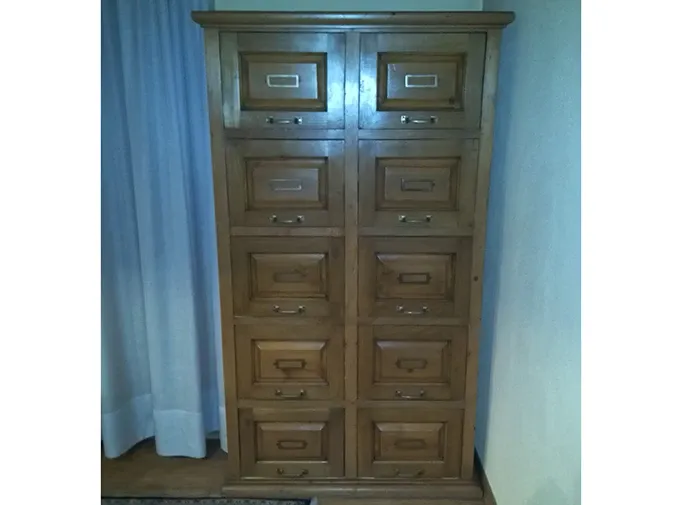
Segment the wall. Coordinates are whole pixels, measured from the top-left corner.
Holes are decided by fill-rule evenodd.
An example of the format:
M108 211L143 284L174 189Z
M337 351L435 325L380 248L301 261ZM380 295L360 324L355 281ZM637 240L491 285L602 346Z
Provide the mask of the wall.
M484 0L484 10L513 10L518 17L503 35L489 209L477 426L477 446L499 505L576 505L580 501L580 0Z
M394 0L390 1L384 0L328 0L324 2L316 0L215 0L215 10L274 10L297 11L387 11L420 10L444 11L461 10L481 10L483 0Z

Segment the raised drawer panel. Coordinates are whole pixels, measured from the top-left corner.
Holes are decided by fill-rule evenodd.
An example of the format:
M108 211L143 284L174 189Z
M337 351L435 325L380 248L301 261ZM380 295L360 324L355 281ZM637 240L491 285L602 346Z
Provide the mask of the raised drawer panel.
M342 317L344 281L343 239L324 237L263 237L251 238L241 237L233 241L233 274L235 315L240 316L266 316L295 318L308 317Z
M264 408L252 409L248 408L239 410L240 438L243 476L288 479L339 477L343 475L344 447L344 434L343 409L295 408Z
M341 398L344 365L343 358L343 345L341 327L313 325L309 326L291 325L268 326L245 325L236 327L238 382L240 398L283 400L323 400Z
M359 398L370 400L452 400L459 401L464 399L467 340L467 327L431 326L391 326L377 325L359 327Z
M423 478L458 477L460 472L463 410L440 408L415 409L397 408L359 409L358 414L359 477L390 478L416 480Z
M359 315L367 317L387 317L394 316L417 319L427 317L467 317L469 298L471 260L471 238L384 238L362 237L360 241L359 274Z
M417 34L366 33L361 35L361 96L360 127L388 129L478 128L480 121L485 43L485 34Z
M287 140L245 140L230 142L227 147L227 173L230 209L233 226L255 226L281 228L319 226L317 227L343 226L343 184L344 142L339 141L309 140L305 141Z
M360 141L360 225L368 227L392 227L399 233L402 229L425 228L450 228L460 233L472 233L475 202L476 175L478 154L478 141L473 139L451 141L429 140L385 141Z
M345 35L341 33L222 33L221 38L221 69L223 77L223 112L225 127L234 128L300 129L319 128L342 128L344 124L344 73Z

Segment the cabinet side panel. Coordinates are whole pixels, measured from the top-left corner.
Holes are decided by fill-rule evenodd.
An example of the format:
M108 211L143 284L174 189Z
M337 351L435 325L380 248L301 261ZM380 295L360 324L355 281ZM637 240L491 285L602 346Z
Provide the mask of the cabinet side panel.
M230 242L230 224L229 220L223 127L221 67L221 43L218 29L208 28L204 32L208 95L208 104L210 125L214 196L218 254L223 367L223 377L224 381L228 448L227 477L238 478L240 471L240 453L236 379L235 344L233 320L233 308ZM223 34L223 50L230 49L230 42L235 43L235 36Z
M479 149L475 208L474 215L473 253L472 258L468 341L466 372L465 403L466 407L463 426L461 478L471 480L474 470L474 448L475 412L477 388L479 335L481 324L482 284L486 228L487 207L493 142L493 129L498 72L501 30L488 30L486 46L482 102L481 131Z

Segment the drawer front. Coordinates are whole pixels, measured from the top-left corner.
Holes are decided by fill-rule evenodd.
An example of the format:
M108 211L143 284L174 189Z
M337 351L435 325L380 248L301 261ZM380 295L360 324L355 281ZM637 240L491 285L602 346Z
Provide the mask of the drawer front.
M362 399L371 400L460 400L464 399L467 340L467 327L427 326L377 326L360 326L359 333L359 394Z
M340 327L326 326L306 326L296 325L262 326L242 325L235 328L237 351L238 387L240 398L283 400L324 400L341 398L343 393L343 342Z
M320 140L292 141L269 140L261 141L243 141L233 141L228 144L226 170L228 185L231 221L234 226L295 227L317 226L322 227L334 226L341 227L344 222L343 194L344 180L343 173L344 141L324 141Z
M343 409L239 409L242 471L244 476L289 479L293 480L311 478L339 477L343 475L344 443Z
M343 239L324 237L309 238L305 237L269 237L245 238L233 239L233 276L234 306L236 316L266 316L296 318L307 317L342 317L344 282Z
M223 83L223 106L225 127L297 129L316 128L342 128L344 123L343 111L345 35L337 33L222 33L221 38L221 60Z
M385 34L362 34L361 39L361 94L360 127L367 128L397 129L404 128L479 128L480 119L485 43L485 34Z
M396 316L409 318L438 317L467 317L468 311L471 264L471 238L378 238L362 237L360 241L359 276L359 315L369 317L385 317Z
M416 480L424 478L458 477L460 473L463 411L443 408L414 409L398 408L384 408L380 409L359 409L358 414L358 443L359 477L390 478Z
M472 233L475 202L478 140L469 139L448 141L428 140L386 141L360 141L360 222L362 226L375 226L405 229L422 228L451 228Z

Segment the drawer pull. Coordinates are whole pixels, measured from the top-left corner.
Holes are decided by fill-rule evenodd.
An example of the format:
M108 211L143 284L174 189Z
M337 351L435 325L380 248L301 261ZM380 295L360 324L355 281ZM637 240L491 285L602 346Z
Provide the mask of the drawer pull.
M428 313L428 306L424 305L420 310L415 311L411 311L405 310L405 306L400 305L396 307L396 311L399 313L406 315L423 315Z
M287 394L283 393L283 391L279 389L275 389L275 396L281 399L295 399L304 398L306 395L306 391L302 388L298 393L294 394Z
M396 361L396 366L397 368L406 370L410 373L417 369L425 369L427 364L427 359L411 358L401 358Z
M432 218L432 216L431 215L427 215L423 218L408 218L408 216L404 215L399 215L398 218L399 222L409 224L417 224L430 223Z
M417 472L411 473L403 473L398 469L396 469L394 473L394 477L399 478L418 478L423 476L424 474L424 470L418 470Z
M305 311L305 306L301 305L297 309L291 310L282 310L280 306L276 305L274 305L272 309L275 313L282 315L299 315L304 313Z
M303 123L303 117L297 117L285 119L277 119L269 115L266 119L266 123L269 124L285 125L288 124L299 125Z
M422 439L417 439L411 438L413 439L399 439L394 442L394 446L399 449L408 450L418 450L425 449L427 446L426 442Z
M306 365L306 361L303 359L278 359L273 363L277 369L284 370L297 370L304 369Z
M412 118L407 115L401 115L400 120L402 124L435 124L438 120L438 116L431 116L427 118Z
M406 179L402 178L400 187L402 192L432 192L435 186L435 182L430 179Z
M279 449L284 450L302 450L306 448L308 444L306 440L298 440L289 439L285 440L278 440L276 444Z
M420 390L418 395L408 395L404 394L401 390L396 390L394 395L398 398L403 399L420 399L425 397L426 396L426 392L424 390Z
M270 216L270 222L278 224L299 224L303 223L305 219L303 215L299 215L294 219L285 220L279 219L277 215L275 214L274 214Z
M284 469L280 468L277 469L277 473L280 477L291 478L298 478L305 477L309 473L307 469L302 469L299 473L295 474L287 474Z

